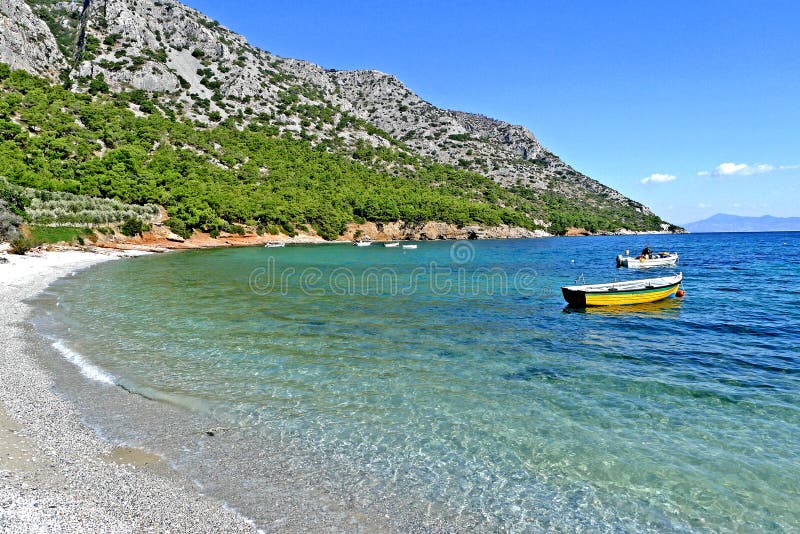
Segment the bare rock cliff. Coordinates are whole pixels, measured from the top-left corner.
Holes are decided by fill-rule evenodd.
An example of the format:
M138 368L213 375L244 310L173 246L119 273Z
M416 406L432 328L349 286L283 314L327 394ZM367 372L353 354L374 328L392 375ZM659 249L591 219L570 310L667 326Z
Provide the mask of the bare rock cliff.
M54 79L58 77L59 73L67 66L63 56L59 51L57 44L47 25L33 13L29 5L21 0L0 0L0 61L8 64L15 69L23 69L33 73Z

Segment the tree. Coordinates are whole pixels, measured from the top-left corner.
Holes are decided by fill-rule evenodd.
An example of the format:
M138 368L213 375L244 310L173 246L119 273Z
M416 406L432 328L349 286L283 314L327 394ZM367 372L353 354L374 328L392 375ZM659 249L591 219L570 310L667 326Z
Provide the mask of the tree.
M107 93L109 90L109 86L105 81L105 77L103 73L99 73L95 77L91 79L89 86L89 94Z

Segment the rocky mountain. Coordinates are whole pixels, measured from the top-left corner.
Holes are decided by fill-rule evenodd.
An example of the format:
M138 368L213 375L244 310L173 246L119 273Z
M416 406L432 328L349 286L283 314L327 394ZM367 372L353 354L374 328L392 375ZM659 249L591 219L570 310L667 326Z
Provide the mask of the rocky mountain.
M787 231L800 231L800 217L781 218L767 215L759 217L751 217L723 214L717 214L706 219L684 225L686 230L693 233L741 232L764 232Z
M173 0L93 0L73 1L29 0L0 0L0 61L64 84L77 92L91 92L93 87L107 87L114 91L145 90L159 109L171 116L188 117L204 128L230 119L243 128L250 124L267 125L333 151L357 155L362 147L383 148L483 175L532 201L599 212L614 211L621 225L631 229L665 229L669 227L647 208L571 168L543 146L528 129L470 113L441 109L421 99L394 76L376 71L335 71L302 60L283 58L249 45L246 39L200 13ZM398 175L412 164L400 157L361 160L382 172ZM551 222L543 209L540 222L546 229Z
M55 79L67 66L64 56L60 53L56 42L48 26L44 21L33 14L29 5L22 1L8 0L0 0L0 61L9 64L12 68L21 69Z

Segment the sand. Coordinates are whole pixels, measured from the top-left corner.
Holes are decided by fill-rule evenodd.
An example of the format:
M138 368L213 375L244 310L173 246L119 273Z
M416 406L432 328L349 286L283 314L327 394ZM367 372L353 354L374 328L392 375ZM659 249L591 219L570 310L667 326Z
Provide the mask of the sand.
M58 277L95 264L128 256L134 252L105 251L101 253L64 251L43 253L37 257L0 254L0 532L254 532L251 522L216 499L199 494L196 487L152 452L108 443L83 423L77 407L52 391L53 377L36 362L37 344L31 343L30 308L23 301L38 293Z

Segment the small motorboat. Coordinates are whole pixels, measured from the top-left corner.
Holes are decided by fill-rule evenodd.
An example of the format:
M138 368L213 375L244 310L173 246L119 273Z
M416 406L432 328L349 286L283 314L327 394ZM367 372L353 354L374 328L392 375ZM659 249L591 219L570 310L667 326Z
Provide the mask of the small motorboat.
M565 286L561 287L564 298L571 307L581 308L591 306L623 305L655 302L674 296L678 291L683 278L682 272L672 276L608 283Z
M266 249L267 248L281 248L285 247L285 242L269 242L264 245Z
M402 244L402 248L405 249L416 249L418 248L417 244Z
M367 247L371 245L373 243L370 241L354 241L353 244L354 246L361 247Z
M396 248L400 246L400 243L398 242L387 242L389 243L384 243L384 247L389 248Z
M679 257L678 253L661 252L648 255L639 255L635 257L619 255L616 258L617 267L638 268L673 266L677 264Z

